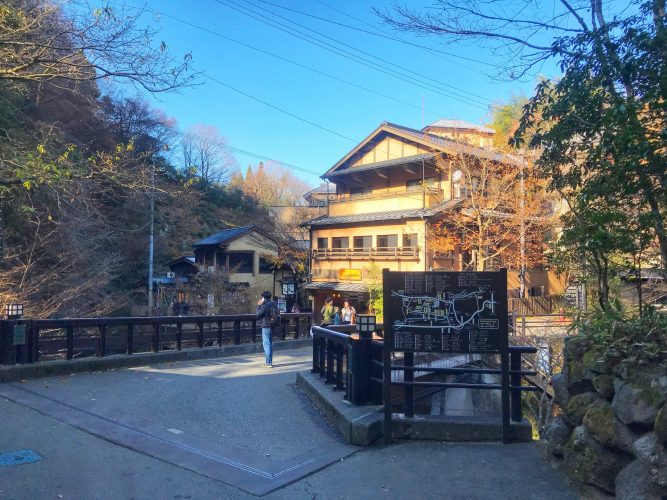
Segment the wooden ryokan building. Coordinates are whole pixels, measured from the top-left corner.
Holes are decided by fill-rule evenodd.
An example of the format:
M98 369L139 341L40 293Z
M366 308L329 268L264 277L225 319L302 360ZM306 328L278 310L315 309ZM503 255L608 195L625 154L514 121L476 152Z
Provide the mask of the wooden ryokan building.
M494 161L519 163L516 157L494 153L491 149L495 130L456 120L440 120L420 130L384 122L321 177L335 184L325 214L310 220L307 224L310 229L310 280L305 286L312 298L316 319L326 296L332 296L337 306L347 297L358 305L366 304L368 297L364 281L367 277L369 265L374 262L379 269L386 268L397 271L463 270L464 260L461 254L443 260L429 250L427 237L432 224L456 208L465 192L454 174L450 159L461 154L490 158ZM548 295L563 292L563 285L556 277L542 270L531 270L527 277L527 285L534 294ZM516 274L510 273L510 288L519 286Z

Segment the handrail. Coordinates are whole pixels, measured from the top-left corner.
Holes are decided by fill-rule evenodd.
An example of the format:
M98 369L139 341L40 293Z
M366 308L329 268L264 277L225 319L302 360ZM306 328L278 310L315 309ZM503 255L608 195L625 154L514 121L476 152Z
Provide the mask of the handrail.
M320 377L325 377L325 383L335 383L334 390L346 390L345 399L348 399L348 393L347 374L349 371L349 362L348 347L351 341L350 335L319 326L314 326L310 329L313 335L313 366L311 372L319 374Z
M155 352L167 349L183 350L184 333L194 333L194 338L185 338L186 342L194 342L197 349L216 344L220 346L224 343L240 344L246 342L256 343L258 339L258 320L255 314L238 314L234 315L129 317L74 318L50 319L0 320L0 330L4 331L13 328L17 324L24 324L26 329L25 343L18 346L11 345L6 342L0 342L0 363L6 364L38 362L41 356L65 355L68 360L80 355L102 357L107 355L107 341L110 336L108 328L121 327L121 334L115 333L116 344L113 348L113 353L124 352L127 356L146 348ZM286 339L288 333L296 339L303 335L309 330L312 319L311 313L286 313L281 316L281 324L274 329L274 337ZM64 335L40 335L41 330L64 330ZM94 329L82 335L76 329ZM193 325L194 328L185 329L183 325ZM168 341L163 339L162 335L169 335ZM308 324L302 325L304 318ZM137 327L144 327L140 332ZM122 339L119 346L118 339Z
M419 255L419 246L403 246L401 247L378 247L358 248L314 249L311 251L313 259L332 259L341 258L345 259L381 257L392 258L406 257L411 258L417 258Z

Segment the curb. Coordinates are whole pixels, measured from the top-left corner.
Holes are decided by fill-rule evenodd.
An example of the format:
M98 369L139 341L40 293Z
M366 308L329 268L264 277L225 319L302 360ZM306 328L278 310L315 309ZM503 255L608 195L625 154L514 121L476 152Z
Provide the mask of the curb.
M165 351L154 353L141 353L129 355L113 355L102 358L94 357L70 360L47 361L30 364L24 364L5 366L0 366L0 383L86 372L103 371L170 362L207 359L257 353L263 352L262 343L251 343L218 347L209 347L176 351ZM312 345L312 341L309 337L300 339L273 341L273 351L278 351L306 347Z

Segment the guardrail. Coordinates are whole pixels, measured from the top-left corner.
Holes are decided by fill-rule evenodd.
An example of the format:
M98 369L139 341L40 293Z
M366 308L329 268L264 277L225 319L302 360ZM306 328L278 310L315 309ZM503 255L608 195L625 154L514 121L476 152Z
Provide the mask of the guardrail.
M326 384L335 383L334 390L346 390L345 399L349 399L347 377L349 369L349 348L351 340L350 335L319 326L314 326L311 330L313 334L313 361L312 372L317 374L325 379Z
M45 360L64 359L68 360L85 357L102 357L112 354L132 354L142 352L155 352L231 344L254 343L261 341L261 332L255 314L237 315L195 316L127 317L13 320L0 320L0 364L29 363ZM274 339L298 338L307 335L312 321L310 313L288 313L281 315L281 324L274 329ZM16 325L20 328L20 335L16 334Z

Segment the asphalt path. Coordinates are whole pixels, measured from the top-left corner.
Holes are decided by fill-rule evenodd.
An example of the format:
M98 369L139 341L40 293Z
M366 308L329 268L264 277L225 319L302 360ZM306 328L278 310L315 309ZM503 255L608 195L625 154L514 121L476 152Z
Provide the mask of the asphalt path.
M519 498L554 499L579 497L560 474L542 460L536 444L449 444L430 442L401 442L393 446L375 446L363 449L347 446L294 384L296 371L310 368L310 349L277 352L274 370L263 368L261 354L146 367L0 385L0 425L0 452L30 448L43 459L35 463L0 467L0 499L122 499L251 498L257 495L280 499L323 498Z

